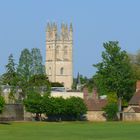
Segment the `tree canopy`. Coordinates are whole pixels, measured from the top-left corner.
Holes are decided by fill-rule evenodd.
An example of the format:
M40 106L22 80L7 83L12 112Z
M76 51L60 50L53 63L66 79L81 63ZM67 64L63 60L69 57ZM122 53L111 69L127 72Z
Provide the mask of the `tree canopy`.
M7 86L7 84L11 86L15 86L16 85L16 81L17 77L16 69L15 65L16 65L14 61L13 55L11 53L8 58L8 64L4 67L6 67L6 71L2 76L2 84L6 84Z
M0 94L0 114L1 114L4 108L5 103L4 99Z
M126 52L127 51L122 51L120 47L119 48L119 43L116 41L109 41L111 42L104 43L103 46L105 50L105 51L102 52L102 62L99 63L93 66L97 68L96 76L95 74L94 79L95 77L95 82L99 90L106 93L113 92L117 94L118 98L123 98L127 100L128 100L131 98L132 94L134 91L135 79L133 70L131 65L130 60Z

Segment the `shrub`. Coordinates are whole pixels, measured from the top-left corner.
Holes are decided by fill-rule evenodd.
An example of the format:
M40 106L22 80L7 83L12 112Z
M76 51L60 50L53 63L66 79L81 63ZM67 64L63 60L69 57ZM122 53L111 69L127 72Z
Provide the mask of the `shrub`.
M25 100L24 98L24 103L26 111L33 113L37 114L36 115L36 120L40 120L41 115L43 112L42 98L40 94L35 92L33 92L29 94Z
M117 119L118 105L115 103L109 103L104 109L104 110L106 114L105 114L107 118L107 120L112 121Z
M81 120L83 115L86 114L87 109L85 103L84 105L83 99L82 99L78 97L72 97L67 99L66 100L66 112L67 116L68 116L73 120Z
M86 114L87 109L85 103L84 105L83 99L82 99L78 97L73 97L65 99L61 97L51 97L48 95L47 94L42 97L41 96L39 93L33 92L31 93L30 93L24 101L24 104L27 111L32 113L36 113L36 118L40 120L42 118L40 118L42 113L47 114L45 115L49 118L47 119L53 121L70 120L81 120L81 116L85 114Z
M56 98L48 96L44 96L42 101L43 107L43 111L47 116L49 120L52 120L57 121L61 120L62 116L63 114L64 116L65 108L65 99L64 99L61 97L56 97Z
M47 116L49 121L50 120L53 121L70 120L80 120L82 115L86 114L86 110L87 110L86 106L81 98L76 97L72 97L67 99L65 99L61 97L53 98L55 97L44 96L43 100L44 112Z
M4 98L1 96L0 97L0 114L1 114L4 108L5 102Z

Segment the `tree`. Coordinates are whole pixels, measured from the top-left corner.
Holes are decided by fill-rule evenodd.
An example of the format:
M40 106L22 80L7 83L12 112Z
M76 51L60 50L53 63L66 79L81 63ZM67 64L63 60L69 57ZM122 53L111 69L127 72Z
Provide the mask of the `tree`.
M31 73L32 63L32 59L30 51L27 49L23 49L25 50L22 50L19 60L19 63L17 68L18 78L18 82L17 86L22 89L22 93L21 93L24 98L28 90L29 84L29 80L32 74Z
M44 65L43 67L42 60L42 56L40 51L41 50L37 48L33 48L31 51L32 61L32 75L45 74Z
M29 91L32 90L33 91L34 89L35 92L39 92L40 94L43 93L44 94L45 93L50 94L51 88L51 83L49 81L47 76L42 74L40 74L36 75L31 76L31 78L30 78L28 83L29 85Z
M116 103L110 103L106 105L103 110L104 110L106 114L105 114L107 118L107 120L111 121L116 120L117 120L117 116L118 108Z
M55 121L60 121L62 120L62 116L66 116L65 115L66 110L65 112L66 106L65 107L66 103L66 100L61 97L58 97L54 98L56 97L51 97L46 95L45 97L44 95L43 102L42 101L44 108L44 113L47 115L48 119L48 120Z
M17 69L18 77L19 77L18 81L18 85L22 90L22 95L24 96L29 92L30 92L31 87L33 90L33 86L35 87L42 88L47 85L47 91L50 90L50 85L48 80L46 76L45 77L45 72L44 65L42 63L42 57L39 49L35 48L33 48L31 52L27 49L24 49L21 53L20 59L19 60L19 64ZM37 80L38 80L40 81L37 82ZM34 79L35 81L33 81ZM40 86L39 84L40 82Z
M57 121L64 120L81 120L81 116L85 114L86 114L87 109L85 103L84 105L83 99L76 97L72 97L65 99L61 97L56 97L58 98L48 96L44 96L43 99L44 112L47 116L49 120L53 120Z
M135 73L135 76L137 80L140 80L140 50L135 54L129 54L130 61L133 69Z
M96 78L95 82L96 82L98 88L104 88L109 94L109 92L113 92L117 95L119 103L119 110L121 113L122 102L122 98L128 100L131 98L132 94L134 91L135 80L133 70L131 66L129 58L126 52L125 51L121 51L121 49L119 46L118 42L115 42L111 41L107 43L104 43L103 45L106 51L102 52L102 62L98 63L99 64L94 65L97 69L96 75L95 76Z
M67 99L66 100L66 112L67 116L71 117L73 121L74 120L80 120L83 118L81 118L85 113L86 115L87 109L87 108L83 100L84 99L82 99L78 97L71 97Z
M19 75L22 80L23 83L23 80L26 84L29 80L29 79L31 76L32 61L32 57L30 51L28 49L24 49L21 53L19 60L19 64L18 65L17 71Z
M8 64L6 66L6 74L5 72L2 76L2 84L7 85L7 83L10 87L10 91L9 98L10 99L13 101L15 98L16 87L18 82L18 74L17 76L15 65L16 65L14 61L13 55L11 53L10 56L8 58Z
M40 94L36 92L32 91L34 92L32 92L29 94L28 94L26 99L24 99L24 103L26 111L33 113L37 114L36 115L36 119L39 120L41 119L41 114L43 113L42 98Z
M8 64L6 66L6 73L3 74L2 78L2 82L3 84L7 84L11 86L15 86L16 85L16 81L17 75L15 65L16 65L14 61L13 55L11 53L10 56L8 58Z
M0 114L1 114L4 108L5 103L4 99L0 94Z

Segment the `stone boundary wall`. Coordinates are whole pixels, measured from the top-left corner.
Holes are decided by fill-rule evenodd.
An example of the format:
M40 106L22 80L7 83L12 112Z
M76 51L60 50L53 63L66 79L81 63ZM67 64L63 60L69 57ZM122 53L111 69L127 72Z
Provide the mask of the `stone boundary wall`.
M123 121L140 121L140 113L126 112L124 112L123 115Z
M107 120L106 119L104 115L103 116L104 112L105 111L87 111L87 112L86 116L88 121L99 121L103 122Z
M20 121L24 120L24 109L22 104L6 104L5 106L2 114L0 114L0 121Z

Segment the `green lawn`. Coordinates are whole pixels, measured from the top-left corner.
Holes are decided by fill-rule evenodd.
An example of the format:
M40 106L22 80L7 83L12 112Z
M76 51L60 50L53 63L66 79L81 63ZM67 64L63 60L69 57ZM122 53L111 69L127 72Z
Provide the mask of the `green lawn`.
M20 122L18 123L4 124L0 124L0 140L140 140L140 123L134 122L135 123L130 123L122 122L124 123L118 122L114 122L98 123L78 122L74 122L68 123L70 122L53 123L49 123L41 122L43 123L37 122Z

